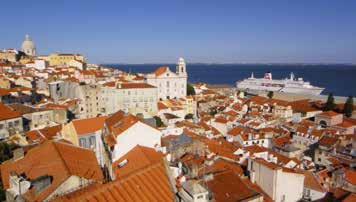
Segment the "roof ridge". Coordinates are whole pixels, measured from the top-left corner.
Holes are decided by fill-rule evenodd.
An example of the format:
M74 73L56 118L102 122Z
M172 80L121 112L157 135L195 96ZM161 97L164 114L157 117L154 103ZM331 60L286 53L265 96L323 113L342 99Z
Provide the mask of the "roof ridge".
M60 158L62 161L63 162L68 174L70 173L70 171L66 161L65 161L63 156L60 150L57 145L57 143L60 143L56 141L52 141L51 144L53 144L55 148L58 153ZM68 143L66 146L69 145ZM62 143L65 144L67 143Z

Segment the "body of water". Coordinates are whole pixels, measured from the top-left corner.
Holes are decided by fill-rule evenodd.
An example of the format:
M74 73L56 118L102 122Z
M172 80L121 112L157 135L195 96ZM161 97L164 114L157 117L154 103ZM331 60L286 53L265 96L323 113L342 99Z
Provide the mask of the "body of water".
M189 83L204 82L211 84L228 84L235 87L235 82L242 79L250 77L252 71L254 74L255 78L263 77L265 72L270 71L275 79L289 78L290 73L293 72L296 77L303 77L304 81L309 81L313 85L326 88L322 93L323 94L333 93L334 95L343 96L352 96L356 97L356 65L263 65L255 64L257 65L249 64L187 64L188 78ZM175 64L109 64L108 66L132 73L148 73L153 71L160 66L169 66L172 71L175 71Z

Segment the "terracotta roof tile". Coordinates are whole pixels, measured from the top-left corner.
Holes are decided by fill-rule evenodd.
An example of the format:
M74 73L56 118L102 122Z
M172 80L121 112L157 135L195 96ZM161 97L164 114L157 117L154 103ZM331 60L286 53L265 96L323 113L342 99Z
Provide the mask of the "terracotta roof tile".
M150 165L162 162L162 158L164 157L163 153L159 152L156 152L155 149L150 148L138 145L137 145L127 153L119 159L117 161L113 162L113 169L116 175L116 178L122 178L128 175L146 167ZM123 166L119 168L118 165L119 164L125 160L127 160L127 163Z
M213 198L217 201L233 202L238 201L246 200L250 198L252 198L260 194L253 190L244 183L238 175L231 171L224 171L226 172L222 172L215 174L213 179L207 182L207 186L209 190L213 193Z
M21 117L21 114L18 112L14 110L10 107L0 102L0 121L10 119Z
M28 201L42 201L67 179L73 175L100 182L103 180L103 175L97 161L93 151L74 146L66 143L53 141L49 141L28 151L24 158L14 161L6 163L1 165L1 175L4 188L9 188L9 177L11 170L19 174L24 173L27 178L32 180L45 175L52 176L52 181L49 187L42 191L41 193L37 194L30 190L23 195Z
M103 116L101 117L96 117L92 118L82 119L73 120L72 122L75 128L78 135L82 135L95 132L103 129L104 127L105 120L107 119L107 116Z
M131 201L135 201L139 202L144 201L174 201L174 194L171 189L169 179L163 161L149 160L145 159L145 163L135 162L139 156L143 156L147 158L147 154L143 155L141 149L137 149L129 156L135 157L134 160L128 162L123 168L131 163L139 166L141 168L137 169L131 166L133 170L120 178L112 182L102 185L96 184L69 194L56 199L56 201Z
M324 116L331 117L339 115L342 115L333 111L329 110L330 111L321 112L323 113L318 114L318 116Z
M153 72L151 73L154 74L157 76L159 76L166 72L169 68L164 66L163 66L161 67L160 67Z

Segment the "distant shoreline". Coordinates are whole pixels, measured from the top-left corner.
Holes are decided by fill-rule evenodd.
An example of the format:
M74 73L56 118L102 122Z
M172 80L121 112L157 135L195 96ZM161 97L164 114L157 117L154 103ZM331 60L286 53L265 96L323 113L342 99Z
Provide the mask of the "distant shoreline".
M350 63L187 63L187 65L204 65L208 66L215 65L247 65L247 66L251 65L266 66L345 66L356 67L356 64ZM99 65L101 65L105 66L118 65L176 65L173 63L103 63Z

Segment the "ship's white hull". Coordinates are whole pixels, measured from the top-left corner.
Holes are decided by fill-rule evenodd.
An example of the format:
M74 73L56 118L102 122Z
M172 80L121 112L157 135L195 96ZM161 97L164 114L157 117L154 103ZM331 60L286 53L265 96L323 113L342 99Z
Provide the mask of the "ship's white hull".
M319 87L313 86L308 82L301 81L279 80L257 79L253 78L249 78L242 81L237 82L237 88L243 90L267 91L280 92L299 94L312 95L320 95L320 93L325 89Z

